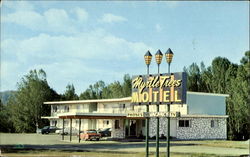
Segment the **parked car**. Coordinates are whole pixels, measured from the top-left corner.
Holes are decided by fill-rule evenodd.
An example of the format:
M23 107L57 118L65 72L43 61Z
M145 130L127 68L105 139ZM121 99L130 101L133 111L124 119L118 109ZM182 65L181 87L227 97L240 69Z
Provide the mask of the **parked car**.
M72 135L78 135L79 134L79 130L73 127L72 128ZM70 128L66 127L68 128L64 128L64 135L66 135L70 134ZM56 132L55 133L63 135L61 134L63 134L63 130L61 128L60 130L56 130Z
M46 126L41 129L41 133L44 134L55 133L57 129L58 130L59 130L61 129L55 126Z
M94 139L97 141L99 141L101 137L101 134L97 133L97 131L93 129L84 131L80 134L80 139L82 140L86 140L84 141L90 140L90 141Z
M112 129L110 128L106 128L98 130L98 133L101 134L101 137L106 137L111 136L111 133Z

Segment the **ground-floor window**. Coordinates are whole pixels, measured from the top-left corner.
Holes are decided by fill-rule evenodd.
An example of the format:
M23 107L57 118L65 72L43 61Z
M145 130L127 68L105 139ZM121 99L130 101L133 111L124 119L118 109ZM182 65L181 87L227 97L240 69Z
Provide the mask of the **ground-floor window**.
M214 128L218 127L218 121L216 120L211 120L211 127Z
M103 126L106 126L104 125L108 126L109 124L109 120L103 120Z
M142 120L142 127L145 127L145 120Z
M52 126L57 126L57 120L53 120L52 122Z
M190 120L179 120L179 127L190 127Z

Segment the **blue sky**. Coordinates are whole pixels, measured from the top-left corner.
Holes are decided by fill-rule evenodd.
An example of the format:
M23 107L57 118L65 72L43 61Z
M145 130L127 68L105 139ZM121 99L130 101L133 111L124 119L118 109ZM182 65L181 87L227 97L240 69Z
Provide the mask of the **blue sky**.
M184 66L188 66L194 62L199 64L202 60L207 67L215 57L220 56L227 58L234 63L238 63L243 56L245 51L249 50L249 6L248 2L215 2L211 1L205 2L193 1L195 2L165 1L158 2L150 1L146 2L142 1L137 2L107 1L38 1L4 1L1 6L1 91L16 89L16 83L26 74L33 69L44 69L47 74L47 78L49 85L59 93L64 93L67 83L73 83L78 94L84 91L89 85L94 83L99 80L109 83L115 80L122 80L124 74L136 75L146 73L146 68L143 57L148 49L154 55L159 48L164 54L169 47L175 54L171 66L171 70L177 72L182 71ZM151 73L157 73L156 63L154 57L150 69ZM161 67L161 72L167 72L167 65L164 57Z

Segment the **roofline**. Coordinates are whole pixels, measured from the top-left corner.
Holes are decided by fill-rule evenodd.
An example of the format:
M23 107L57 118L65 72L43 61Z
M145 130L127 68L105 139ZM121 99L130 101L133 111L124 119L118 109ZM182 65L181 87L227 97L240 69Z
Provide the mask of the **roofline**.
M186 115L181 115L180 119L181 118L227 118L230 116L226 115L207 115L203 114L205 115L192 114L188 114Z
M84 100L80 100L64 101L59 101L45 102L42 104L49 104L47 105L56 104L81 104L96 103L103 103L118 102L129 102L131 101L131 97L126 97L124 98L105 99L100 99Z
M124 97L126 98L121 98L105 99L99 99L83 100L79 100L63 101L58 101L44 102L44 104L52 105L52 104L54 105L59 104L57 105L68 104L81 104L98 103L102 103L119 102L129 102L131 101L131 97ZM229 95L227 94L208 93L201 92L197 92L187 91L187 94L203 95L212 96L216 96L229 97Z
M229 97L229 94L225 94L215 93L211 93L199 92L187 91L187 94L191 94L200 95L215 96Z

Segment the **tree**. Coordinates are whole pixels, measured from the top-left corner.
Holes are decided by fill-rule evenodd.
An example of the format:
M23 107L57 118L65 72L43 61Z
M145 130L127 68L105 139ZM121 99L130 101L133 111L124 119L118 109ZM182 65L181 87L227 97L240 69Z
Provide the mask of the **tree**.
M244 140L249 138L250 128L250 121L249 123L250 116L249 112L250 110L250 104L249 99L250 94L249 83L250 85L249 79L250 61L249 63L250 58L249 51L247 51L241 61L241 65L237 66L237 70L235 66L230 68L230 74L232 75L227 74L232 77L230 77L230 85L231 85L228 91L230 94L230 96L227 102L227 112L229 116L228 122L229 138L231 139Z
M80 100L93 99L102 99L103 97L103 91L105 87L105 85L104 81L101 80L97 82L93 85L89 85L89 88L84 91L84 92L80 94Z
M240 140L249 138L250 130L250 94L250 90L249 86L250 82L250 51L246 51L244 56L241 60L241 64L239 65L232 63L226 58L221 57L217 57L212 61L212 65L206 68L202 62L200 68L194 63L187 68L184 67L184 71L188 73L188 90L215 93L221 93L230 94L226 101L226 112L229 117L227 121L228 123L228 135L229 139L235 139Z
M185 68L185 72L186 72L188 76L187 81L187 86L188 90L193 91L199 91L200 85L200 79L201 79L200 75L200 71L199 66L195 63L194 63L190 65L188 69Z
M123 97L126 97L131 96L132 86L132 80L130 76L128 75L130 74L125 74L123 78L122 88L123 90Z
M16 93L13 97L11 97L8 103L9 106L11 110L10 112L11 114L11 120L15 129L16 132L35 132L35 131L38 126L42 126L48 122L48 121L43 120L42 121L41 116L46 116L50 114L50 106L43 104L43 102L47 101L58 100L60 99L59 95L52 89L49 86L46 79L46 74L41 68L39 71L33 70L30 71L29 74L25 75L22 79L18 84L18 89Z
M229 69L231 63L227 58L217 57L212 61L212 76L213 81L212 86L214 94L215 93L226 93L227 89L226 82L227 84L228 79L225 74L226 74L228 69Z
M79 98L77 94L75 93L75 89L73 84L70 85L69 83L66 87L66 91L65 92L62 96L62 99L65 100L78 100Z
M10 113L8 109L8 107L5 107L7 106L3 104L1 98L0 101L0 132L13 132L14 129L13 128L12 121L11 123L10 117Z

